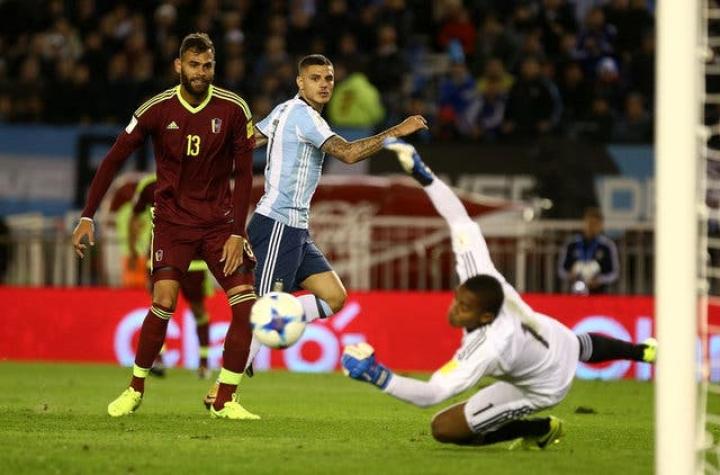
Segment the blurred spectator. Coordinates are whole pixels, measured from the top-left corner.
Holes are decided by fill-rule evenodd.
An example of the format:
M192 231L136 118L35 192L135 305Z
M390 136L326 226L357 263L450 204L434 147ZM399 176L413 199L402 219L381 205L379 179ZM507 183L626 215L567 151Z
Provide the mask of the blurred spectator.
M466 55L471 55L475 52L476 31L476 27L470 20L470 16L467 10L459 3L449 5L442 18L437 38L437 42L441 49L446 49L452 40L458 41Z
M471 111L472 123L473 127L471 133L473 138L478 139L482 138L486 140L493 141L499 137L504 117L507 99L507 90L505 85L500 78L490 77L486 81L480 91L479 99L475 102L476 106L476 111Z
M416 8L411 8L406 0L384 0L380 8L378 15L384 22L392 25L395 29L398 35L398 43L403 47L407 45L408 39L412 36L415 19L415 12L417 5L412 5Z
M654 102L655 94L655 33L651 31L643 36L639 50L632 56L630 66L630 86L632 90L639 91L647 100L647 102L651 107Z
M586 67L590 71L594 70L597 62L603 57L612 55L614 52L614 43L616 35L615 27L606 23L604 14L602 8L597 7L590 9L585 20L584 28L580 32L578 39L578 48L587 63Z
M433 138L433 134L437 131L436 122L437 124L436 116L437 114L433 104L425 99L420 93L415 93L409 97L404 106L403 116L422 115L427 121L428 125L428 129L424 129L417 132L411 136L407 137L408 141L415 142L430 142Z
M524 36L520 49L520 53L521 57L533 56L537 58L545 58L545 50L542 41L542 32L538 27L527 32Z
M266 79L275 70L290 60L289 56L285 49L286 45L284 37L275 35L267 38L266 40L263 54L257 59L253 73L254 81L261 81Z
M655 21L648 8L648 0L630 0L629 18L628 23L633 26L628 28L625 43L625 48L627 52L631 53L637 49L642 42L644 37L654 32Z
M305 53L305 48L316 34L313 22L313 12L304 7L303 2L293 2L290 7L290 11L287 30L287 41L289 54L300 55Z
M545 50L548 55L553 57L558 55L561 50L562 39L566 34L577 31L577 25L571 5L565 0L543 0L539 16L539 20L542 30L542 40Z
M584 73L580 65L577 62L567 63L563 71L560 72L559 91L564 105L562 117L563 124L567 127L571 127L573 123L583 119L587 116L590 110L592 98L592 93L590 85L585 78Z
M128 64L126 56L120 53L116 53L111 59L109 64L106 100L104 110L108 118L115 122L119 122L127 119L132 111L128 109L130 104L136 104L133 100L131 90L132 86Z
M497 17L493 13L488 13L484 20L477 39L475 61L479 68L483 68L486 62L491 58L497 58L501 60L507 69L512 69L517 59L519 48L519 39L506 29Z
M172 3L163 3L156 8L153 18L154 20L154 26L151 31L152 36L151 41L154 45L163 44L167 39L173 36L177 36L178 32L176 27L178 12L177 14L177 9Z
M539 27L538 10L536 3L527 1L514 2L514 7L508 27L514 31L517 36L522 37Z
M597 142L605 142L610 140L614 126L614 115L606 98L602 97L594 97L592 103L590 113L587 119L576 124L575 127L577 134L582 138Z
M224 73L221 82L222 86L239 95L244 96L249 89L245 61L239 57L237 57L228 59L223 68Z
M327 113L331 124L336 127L357 129L362 132L361 136L367 136L371 134L375 127L382 123L385 113L381 100L379 91L368 80L367 75L350 67L350 74L338 82L338 74L345 66L341 63L335 63L336 84L332 99L328 105Z
M632 52L638 45L632 43L633 31L639 26L632 23L632 19L630 13L630 0L610 0L602 9L608 24L613 26L617 32L615 44L618 55L627 59L627 55Z
M250 105L252 112L257 121L267 116L272 110L274 104L271 98L265 95L259 95L254 98Z
M541 134L549 133L558 124L562 111L562 107L556 85L541 76L541 69L539 61L533 57L529 57L522 60L520 74L509 93L505 119L502 129L505 134L520 138L531 138Z
M380 29L389 26L393 32L393 43L397 46L396 38L397 34L393 25L389 25L381 20L378 14L379 12L378 4L370 1L367 6L361 9L359 13L350 23L340 24L334 25L334 27L345 32L348 24L354 25L360 48L365 51L372 51L380 48L383 41L380 37ZM342 33L339 31L336 37Z
M619 110L623 101L623 89L620 80L620 72L616 61L610 57L605 57L598 62L596 68L596 79L593 88L594 96L602 97L606 99L613 110Z
M499 88L499 92L503 94L507 94L514 83L514 77L506 71L505 67L501 60L496 58L491 58L486 64L482 75L477 82L478 90L480 94L484 93L490 82L493 82L493 89Z
M397 44L397 34L395 28L390 25L381 25L377 31L377 46L374 54L370 57L367 69L367 75L374 86L382 92L383 104L387 113L387 119L391 121L398 116L402 103L402 94L403 82L408 70L405 60Z
M649 114L645 107L644 100L641 94L633 93L627 96L625 103L625 110L624 114L615 124L612 137L613 141L632 143L647 143L652 141L652 122Z
M575 235L568 241L559 257L558 270L559 277L566 283L568 290L572 293L584 295L607 293L610 285L618 279L619 265L617 248L614 242L603 234L603 216L598 208L587 208L583 216L583 229L582 233Z
M349 9L347 0L329 0L326 5L325 11L321 13L318 22L319 25L324 25L322 33L329 45L338 45L340 42L340 37L344 34L349 32L354 34L357 29L356 21ZM370 51L370 49L362 49L365 51Z
M451 135L458 137L471 137L474 133L475 125L473 115L477 113L478 108L477 104L478 100L477 87L475 80L470 73L464 61L456 61L451 64L448 77L443 79L440 84L438 104L440 117L444 127L448 128Z
M356 36L351 32L346 32L340 37L336 52L333 58L333 62L336 63L348 65L353 64L356 70L365 71L367 60L365 54L359 50Z
M607 137L603 124L625 115L625 97L630 90L643 94L647 114L653 114L655 49L653 13L647 0L475 0L386 0L380 1L254 0L156 0L152 2L115 2L46 0L39 10L36 2L0 2L0 119L7 121L47 121L69 123L90 119L126 122L129 105L145 94L149 83L160 89L178 82L171 62L177 55L180 37L189 31L206 31L216 44L216 81L244 95L251 104L255 95L269 101L282 100L294 82L295 62L300 54L325 52L337 63L351 64L380 91L387 119L391 121L410 108L437 112L436 138L473 137L477 140L494 140L494 124L504 107L507 120L504 129L514 129L520 91L539 93L529 99L541 104L541 120L531 117L525 121L534 124L528 130L513 130L512 135L534 137L549 130L560 135ZM474 109L458 126L456 109L447 107L447 98L440 98L440 90L448 85L451 59L445 54L450 43L457 42L466 68L478 79ZM532 56L540 61L541 71L537 80L521 79L506 99L510 75L524 70L518 59ZM67 101L85 87L85 108L70 108ZM586 89L589 85L593 95L608 101L607 112L598 104L593 113ZM504 71L501 80L488 73L497 69ZM554 120L565 104L562 123ZM547 109L552 109L549 129ZM562 91L556 98L556 82Z
M13 102L10 114L11 120L19 122L36 121L40 120L43 116L44 110L44 104L42 99L43 87L44 83L40 74L40 62L35 56L29 56L21 63L19 75L18 79L10 90L10 94Z

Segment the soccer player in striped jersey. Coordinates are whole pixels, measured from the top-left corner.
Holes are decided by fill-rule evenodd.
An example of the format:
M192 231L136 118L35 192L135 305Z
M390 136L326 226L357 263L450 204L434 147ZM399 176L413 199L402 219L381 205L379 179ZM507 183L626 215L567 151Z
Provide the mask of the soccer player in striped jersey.
M293 98L276 106L268 116L256 124L257 147L267 144L264 192L248 225L248 235L258 260L256 271L257 293L262 296L280 283L285 291L306 290L312 293L299 297L304 308L307 321L328 317L342 308L347 295L343 284L311 237L308 230L310 202L318 184L326 153L349 165L364 160L380 150L385 138L406 136L428 127L423 116L411 116L399 124L371 137L348 142L332 130L320 114L333 95L334 83L334 69L329 59L321 54L307 55L299 61L297 78L298 94ZM249 362L253 358L260 346L254 339Z
M243 99L233 93L213 86L215 59L214 45L206 34L196 33L184 37L174 67L180 78L180 85L154 97L139 107L104 159L92 182L81 220L73 233L72 242L80 258L87 248L85 241L94 244L93 216L114 176L132 152L141 146L147 136L152 137L157 168L157 189L154 196L155 207L151 250L153 291L151 308L144 320L140 333L135 362L129 387L108 406L108 413L114 417L127 415L139 408L145 388L145 379L164 341L168 323L175 309L180 283L193 259L202 258L226 293L232 312L232 319L225 340L219 390L210 412L212 418L243 419L259 419L238 402L235 392L245 367L250 345L249 311L256 298L254 290L254 256L247 240L245 226L252 181L252 152L255 141L250 111ZM230 177L234 168L236 177L234 191L230 187Z
M421 184L438 212L448 222L460 283L448 313L449 324L465 329L460 347L450 361L434 373L428 382L396 375L377 361L372 347L366 343L345 347L342 359L343 368L350 377L374 384L393 397L423 407L437 404L473 386L484 376L494 377L499 381L480 390L467 400L442 410L431 420L432 435L439 442L466 445L484 445L513 440L513 447L544 448L558 440L563 432L562 421L555 417L527 418L532 413L558 404L570 390L578 361L596 362L623 359L654 363L657 343L652 339L637 345L596 334L575 334L555 319L534 311L494 267L480 227L469 217L461 202L447 185L437 179L411 145L392 140L386 147L396 152L403 168Z
M195 320L199 349L198 376L202 379L209 379L210 371L208 366L209 344L209 330L210 318L205 303L206 296L211 296L214 292L207 264L203 260L195 259L190 264L187 271L180 282L180 292L187 302ZM146 213L152 218L155 192L157 187L157 174L151 174L144 177L137 185L132 201L132 213L128 225L128 247L130 255L130 262L135 262L137 241L140 237L138 233ZM161 352L156 358L150 373L160 376L166 375ZM151 230L146 227L148 234ZM150 239L145 235L147 242Z

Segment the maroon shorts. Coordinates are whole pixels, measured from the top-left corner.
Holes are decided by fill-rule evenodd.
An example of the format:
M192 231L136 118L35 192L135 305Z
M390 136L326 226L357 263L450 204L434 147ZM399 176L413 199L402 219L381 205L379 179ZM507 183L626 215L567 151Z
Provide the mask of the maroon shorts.
M180 280L180 290L187 302L202 302L206 296L205 289L205 281L206 273L205 269L200 271L189 271L184 274ZM148 291L152 294L153 275L149 268L148 270L149 282L148 287Z
M203 228L180 225L156 219L153 224L151 247L152 273L154 282L159 269L171 267L185 275L191 261L195 259L204 259L208 267L225 291L240 285L254 285L254 277L253 272L255 261L253 256L244 251L243 262L233 274L226 276L223 273L224 262L220 262L222 255L223 246L232 233L232 227L231 223L210 226Z

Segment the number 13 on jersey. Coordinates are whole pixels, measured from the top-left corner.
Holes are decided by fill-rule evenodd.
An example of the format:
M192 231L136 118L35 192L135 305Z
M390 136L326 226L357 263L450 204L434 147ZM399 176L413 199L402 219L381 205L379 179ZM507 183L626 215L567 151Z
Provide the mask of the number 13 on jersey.
M201 140L200 136L196 135L190 135L190 134L186 136L187 141L186 148L186 155L193 157L198 156L200 148L200 144Z

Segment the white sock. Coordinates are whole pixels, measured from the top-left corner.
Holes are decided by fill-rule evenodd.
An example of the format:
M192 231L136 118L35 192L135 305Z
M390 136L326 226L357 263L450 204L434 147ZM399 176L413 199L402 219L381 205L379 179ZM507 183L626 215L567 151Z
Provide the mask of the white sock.
M255 358L262 347L261 343L253 334L250 346L249 353L245 368L246 369L252 364Z
M320 318L326 318L330 316L334 313L328 304L323 300L318 298L312 294L307 294L298 297L303 307L305 314L305 319L308 323Z

